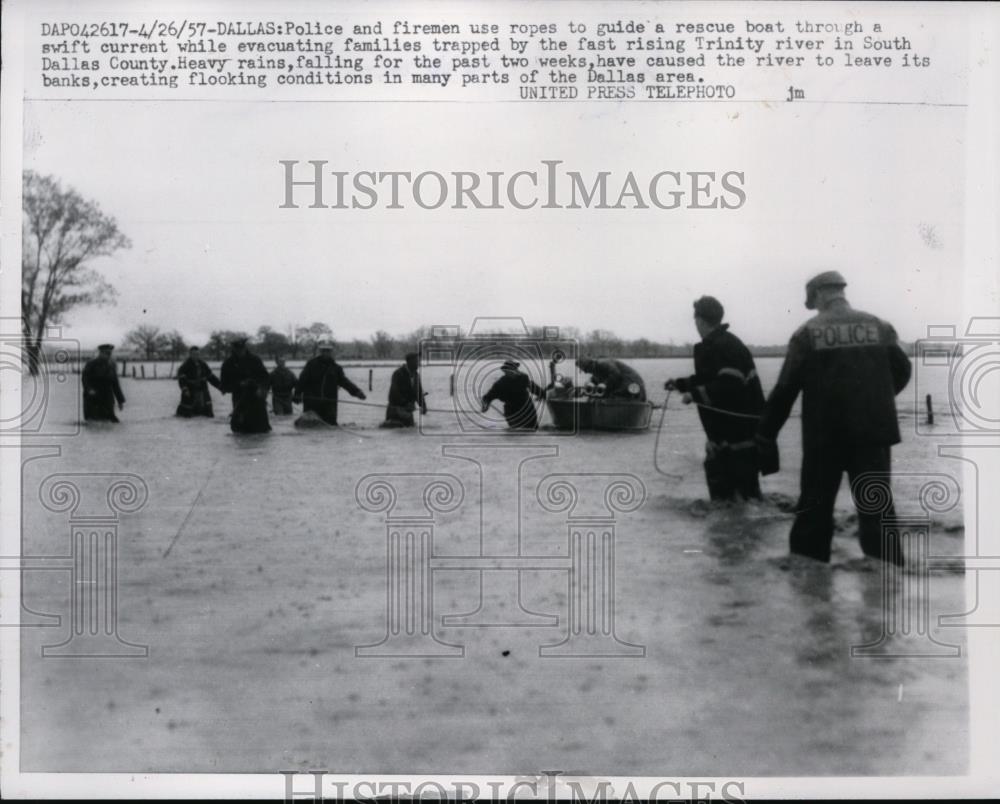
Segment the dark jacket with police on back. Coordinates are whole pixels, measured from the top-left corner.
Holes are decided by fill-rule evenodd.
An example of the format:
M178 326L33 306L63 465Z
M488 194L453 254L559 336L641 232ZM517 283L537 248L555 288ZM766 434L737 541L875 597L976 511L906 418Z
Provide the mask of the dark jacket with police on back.
M870 314L853 309L845 300L835 300L829 307L808 321L792 336L779 379L767 402L759 431L765 438L774 439L786 420L799 392L803 392L802 419L804 449L827 446L838 443L892 445L901 441L894 397L907 386L911 372L910 361L898 344L896 333L891 325Z
M695 375L674 381L678 391L691 394L693 401L699 404L698 413L708 439L717 444L726 443L731 445L751 441L759 424L757 418L764 405L764 395L752 355L740 339L728 331L728 324L721 324L694 347ZM701 404L743 415L733 416L701 406Z

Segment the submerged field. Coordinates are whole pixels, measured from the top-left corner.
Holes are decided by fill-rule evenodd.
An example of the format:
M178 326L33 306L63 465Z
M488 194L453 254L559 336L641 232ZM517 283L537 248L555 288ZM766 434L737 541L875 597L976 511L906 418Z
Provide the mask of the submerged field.
M316 768L345 773L531 773L549 769L591 774L678 775L949 774L965 770L968 750L967 658L851 658L850 647L876 640L883 629L881 565L860 558L846 485L838 502L838 534L830 567L787 561L787 533L797 491L800 451L797 418L781 434L783 472L763 480L768 502L721 510L708 508L701 467L703 439L695 412L672 398L654 461L659 410L646 433L512 436L501 429L487 436L451 435L448 414L432 412L425 432L379 430L380 408L343 406L340 429L297 431L290 418L275 420L269 436L234 437L225 422L230 402L216 394L215 420L177 421L175 383L125 380L128 402L119 427L92 426L59 441L61 454L30 460L23 471L24 553L46 555L67 553L67 515L44 510L38 501L41 482L52 473L134 473L148 485L149 500L139 512L122 516L119 528L119 630L123 639L150 646L148 659L43 659L40 647L65 640L66 626L22 630L22 771L122 771L257 772ZM567 552L567 517L539 507L534 488L549 473L632 474L646 487L645 505L616 519L615 614L618 639L646 648L642 658L542 658L538 646L557 643L566 636L567 573L543 568L521 573L521 604L529 611L557 616L557 623L532 627L443 627L441 617L474 611L480 603L480 578L489 576L483 604L516 573L434 572L435 634L441 642L464 645L463 658L356 658L354 647L378 642L386 632L386 531L382 514L363 510L355 496L356 483L368 473L451 473L465 488L464 504L435 521L435 555L472 556L521 544L523 556L564 556ZM936 454L937 440L913 435L913 405L902 401L905 441L893 452L898 473L959 472ZM942 570L929 579L931 623L938 642L964 645L962 629L937 628L937 615L966 611L963 575ZM66 614L70 581L66 572L25 573L25 604L34 612ZM964 552L959 508L932 519L931 553L950 556ZM49 417L70 425L79 389L67 382L53 388ZM447 375L428 377L432 408L448 407ZM482 444L480 464L443 454L443 446ZM919 512L914 487L903 478L898 485L900 511ZM389 371L381 370L369 399L382 403ZM519 481L510 456L551 451L522 464ZM649 387L658 388L671 369L660 366ZM367 371L348 372L365 388Z

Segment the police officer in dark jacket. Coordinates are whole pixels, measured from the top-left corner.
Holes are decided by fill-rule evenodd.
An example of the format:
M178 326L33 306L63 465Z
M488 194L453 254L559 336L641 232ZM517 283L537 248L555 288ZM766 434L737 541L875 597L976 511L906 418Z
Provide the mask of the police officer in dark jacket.
M586 357L578 361L578 366L581 371L590 375L592 384L605 386L603 396L607 398L622 398L640 401L646 401L646 394L645 383L637 371L622 361L607 358L597 359Z
M116 401L120 410L124 405L125 399L117 375L116 368L111 358L114 347L112 344L100 344L98 348L98 355L86 363L81 374L81 382L83 389L83 418L88 421L103 421L120 422L115 413Z
M711 500L749 499L761 497L756 444L754 438L760 413L764 405L764 396L753 358L744 343L728 330L728 324L722 323L725 308L712 296L704 296L694 302L694 321L702 341L694 346L695 374L689 377L668 380L664 387L682 392L684 404L697 403L699 416L707 438L704 467Z
M192 346L189 350L189 356L178 369L177 378L181 391L181 399L175 415L186 418L197 416L214 417L214 412L208 385L221 389L221 383L205 361L201 359L199 346Z
M295 388L294 401L302 403L304 412L312 411L328 424L337 425L338 402L339 388L343 388L354 397L364 400L366 396L357 386L346 377L342 368L334 359L332 342L327 341L319 344L319 354L308 361L302 370Z
M417 353L412 352L405 355L405 364L396 369L392 374L385 420L381 426L388 428L393 427L412 427L415 423L413 413L419 404L422 414L426 415L427 410L419 372L419 357Z
M233 410L230 421L231 430L236 433L263 433L271 431L266 408L266 398L268 389L269 375L261 359L248 351L246 338L240 338L232 342L232 352L223 363L220 372L222 393L231 393L233 397Z
M760 440L774 440L789 414L797 395L802 392L802 428L803 456L800 497L790 539L790 551L828 563L833 534L833 509L843 474L846 470L856 499L859 495L855 482L861 474L872 473L889 489L891 446L901 441L894 398L907 385L911 372L910 360L899 346L893 326L872 315L851 308L844 295L845 279L835 271L821 273L806 284L806 307L819 312L793 334L778 382L768 399L759 429ZM863 553L900 565L905 562L897 535L882 539L880 515L859 513L859 537ZM893 516L891 501L885 516Z
M486 413L492 401L498 400L504 403L504 416L510 429L535 431L538 427L538 420L532 396L544 397L545 391L519 370L520 363L508 359L501 367L502 375L482 398L482 411Z

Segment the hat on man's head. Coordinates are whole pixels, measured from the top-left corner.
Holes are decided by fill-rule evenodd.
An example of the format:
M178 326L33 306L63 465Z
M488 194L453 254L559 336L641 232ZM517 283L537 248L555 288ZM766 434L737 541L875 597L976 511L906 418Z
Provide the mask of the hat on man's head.
M321 351L333 350L334 346L333 341L325 340L321 341L317 344L317 349Z
M724 307L715 297L705 295L699 298L693 304L695 316L701 318L709 324L714 326L720 324L724 316Z
M245 347L247 343L248 339L245 337L236 337L231 342L231 346L236 347Z
M408 360L415 359L419 358L419 352L409 352L405 354L404 359Z
M519 369L520 363L512 360L507 360L502 364L501 369L503 371L517 372Z
M113 344L105 343L97 346L97 350L100 352L107 351L113 351L115 347Z
M806 283L806 300L805 305L807 309L816 309L816 294L818 290L824 287L845 287L847 283L843 276L837 271L825 271L815 276Z

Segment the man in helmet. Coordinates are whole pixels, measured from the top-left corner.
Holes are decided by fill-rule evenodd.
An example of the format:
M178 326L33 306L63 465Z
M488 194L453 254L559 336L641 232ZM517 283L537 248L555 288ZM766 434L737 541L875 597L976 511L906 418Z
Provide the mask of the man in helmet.
M891 446L901 441L894 398L907 385L911 372L910 360L899 346L893 326L875 316L851 308L843 292L847 281L835 270L814 276L806 285L806 307L818 312L793 334L778 382L768 398L757 435L764 444L774 441L801 390L802 394L802 427L803 457L800 499L790 537L790 551L828 563L834 529L833 510L843 473L847 472L855 500L864 496L864 483L877 483L880 491L889 489ZM905 563L898 535L887 536L883 544L881 514L858 510L859 538L864 554L900 565ZM893 516L891 497L883 515Z
M724 307L712 296L703 296L694 302L694 322L702 341L694 346L695 375L667 380L665 389L680 391L684 404L697 403L699 416L707 438L704 467L711 500L749 499L761 497L757 449L754 437L758 423L757 419L764 404L764 396L753 358L744 343L727 329L730 325L723 323Z

